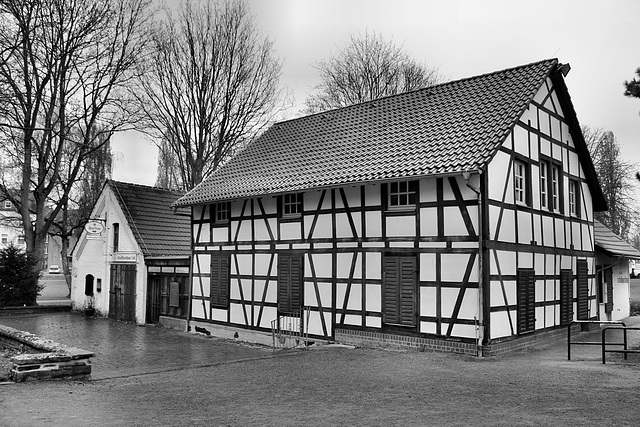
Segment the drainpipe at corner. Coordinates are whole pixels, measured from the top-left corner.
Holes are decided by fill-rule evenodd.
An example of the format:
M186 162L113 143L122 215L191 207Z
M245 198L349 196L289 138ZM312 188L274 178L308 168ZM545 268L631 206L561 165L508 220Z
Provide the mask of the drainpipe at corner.
M462 175L465 181L466 186L476 193L478 198L478 273L478 317L476 320L476 356L481 357L483 356L484 326L484 285L483 281L484 275L483 254L484 245L483 236L483 216L482 195L480 189L470 182L471 172L463 172ZM477 173L482 180L482 171L477 171Z

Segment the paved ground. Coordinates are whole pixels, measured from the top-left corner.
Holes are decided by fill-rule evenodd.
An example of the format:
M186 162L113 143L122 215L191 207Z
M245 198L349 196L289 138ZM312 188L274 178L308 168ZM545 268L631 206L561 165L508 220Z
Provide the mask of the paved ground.
M68 298L69 292L64 276L61 274L43 274L39 282L39 284L44 286L40 296L36 299L39 305L70 305L70 299Z
M22 314L0 317L0 324L29 332L71 346L77 347L97 353L92 360L92 379L96 380L183 369L188 367L209 366L232 361L252 359L271 356L271 349L258 346L251 346L226 340L195 335L165 329L159 326L137 326L130 323L118 322L102 318L88 318L81 314L72 312Z

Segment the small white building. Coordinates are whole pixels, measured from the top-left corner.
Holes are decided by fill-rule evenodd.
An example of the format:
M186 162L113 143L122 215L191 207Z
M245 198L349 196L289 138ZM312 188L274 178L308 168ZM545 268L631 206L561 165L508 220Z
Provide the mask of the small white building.
M597 295L600 320L615 321L623 319L630 315L630 283L629 264L631 260L640 259L640 252L627 243L601 223L595 219L594 224L594 232L596 263Z
M91 221L82 233L72 253L73 269L71 300L74 310L84 310L90 307L94 308L97 314L117 319L139 323L157 323L163 315L186 321L188 309L188 286L190 258L190 217L176 213L168 206L180 197L182 193L151 187L108 180L91 214Z

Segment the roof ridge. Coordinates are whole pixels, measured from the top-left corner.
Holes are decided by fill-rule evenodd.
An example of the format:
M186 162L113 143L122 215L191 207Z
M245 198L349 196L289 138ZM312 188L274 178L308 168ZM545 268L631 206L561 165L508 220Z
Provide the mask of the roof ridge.
M182 195L187 193L181 190L172 190L154 186L150 186L141 184L122 181L115 180L111 179L107 179L107 183L118 185L122 185L127 186L144 188L156 191L161 191L174 194L180 194Z
M298 117L276 122L271 126L274 127L279 126L278 125L322 115L329 114L378 102L386 99L403 96L409 94L439 88L446 86L458 84L462 82L471 81L499 74L533 66L547 62L558 62L558 58L549 58L524 64L503 69L476 75L461 78L421 88L395 94L383 96L379 98L358 103L331 109L315 113L308 114Z

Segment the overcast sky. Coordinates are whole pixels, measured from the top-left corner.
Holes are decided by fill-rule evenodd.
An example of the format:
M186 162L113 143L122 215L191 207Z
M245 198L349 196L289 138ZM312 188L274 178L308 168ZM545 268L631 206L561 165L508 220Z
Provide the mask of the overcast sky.
M623 97L623 81L635 78L635 71L640 65L640 1L630 0L376 0L249 0L249 5L260 29L274 40L276 53L283 59L282 82L295 93L295 106L288 111L285 117L297 117L307 96L318 82L318 74L313 64L328 57L346 44L352 33L378 32L403 47L410 56L437 68L446 80L459 79L552 58L571 65L571 71L565 79L580 123L613 131L627 160L640 163L640 100ZM135 135L127 134L114 139L113 150L118 153L113 179L148 185L154 185L157 165L157 150L150 143Z

